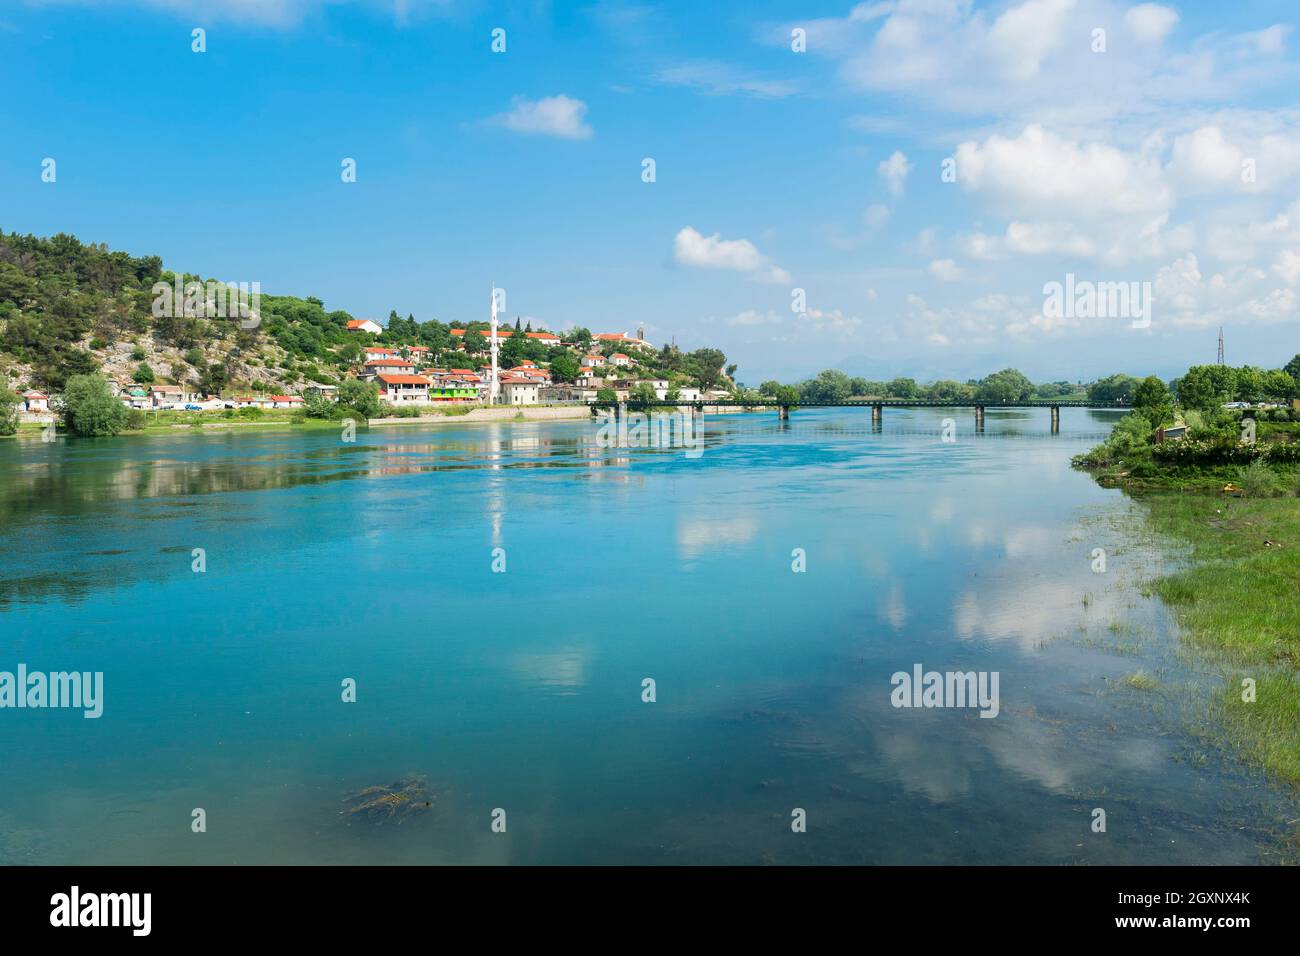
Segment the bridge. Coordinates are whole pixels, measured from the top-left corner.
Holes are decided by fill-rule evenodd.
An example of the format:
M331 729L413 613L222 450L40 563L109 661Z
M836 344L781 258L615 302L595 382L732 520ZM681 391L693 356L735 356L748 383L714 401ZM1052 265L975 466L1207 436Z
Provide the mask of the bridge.
M976 431L984 431L986 409L1047 408L1051 409L1051 432L1059 433L1059 414L1062 407L1086 408L1096 410L1122 410L1132 408L1129 401L1096 402L1084 400L1036 400L1014 401L902 399L868 399L825 401L804 400L792 401L764 398L750 401L730 400L692 401L688 402L663 400L651 401L631 400L615 405L604 403L592 404L593 416L600 409L612 409L616 420L625 410L646 411L656 408L678 409L690 406L693 416L701 419L705 408L735 407L748 409L776 408L780 420L788 420L792 408L837 407L871 407L873 427L879 428L883 423L884 408L968 408L974 410Z

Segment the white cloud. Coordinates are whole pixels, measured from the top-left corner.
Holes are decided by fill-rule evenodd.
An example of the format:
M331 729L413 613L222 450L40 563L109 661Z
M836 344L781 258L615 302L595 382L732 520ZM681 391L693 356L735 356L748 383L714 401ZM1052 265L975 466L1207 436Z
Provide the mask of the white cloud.
M794 83L755 76L726 63L707 60L696 60L675 64L658 70L655 74L656 81L669 85L685 86L707 94L722 95L739 94L772 98L786 97L798 91Z
M494 117L489 121L516 132L533 135L543 135L576 140L584 140L593 136L593 129L584 120L588 108L584 102L562 94L534 100L515 98L510 110Z
M876 203L869 206L863 213L863 224L870 228L876 228L887 222L891 215L891 211L886 205Z
M748 239L722 240L719 233L708 236L704 236L692 227L687 225L677 233L674 243L674 260L680 264L693 267L736 271L751 274L756 280L777 283L789 282L790 276L786 271L774 265Z
M1147 44L1160 44L1180 19L1177 11L1172 8L1153 3L1140 3L1125 12L1125 23L1127 28L1138 41Z
M965 275L952 259L931 260L927 269L928 274L939 281L950 282L958 281Z
M993 23L987 34L987 41L1002 74L1009 79L1019 81L1030 80L1038 74L1043 60L1061 45L1066 24L1066 15L1076 6L1076 0L1030 0L1003 12Z
M892 196L898 197L902 195L906 178L912 167L906 156L900 151L895 151L889 158L879 163L877 170L878 174L885 182Z
M1100 218L1111 214L1160 213L1172 206L1173 196L1155 156L1129 153L1101 142L1082 143L1057 136L1037 124L1028 126L1015 138L993 135L983 142L965 141L956 150L957 180L965 190L979 194L1005 213L1028 216L1068 214Z

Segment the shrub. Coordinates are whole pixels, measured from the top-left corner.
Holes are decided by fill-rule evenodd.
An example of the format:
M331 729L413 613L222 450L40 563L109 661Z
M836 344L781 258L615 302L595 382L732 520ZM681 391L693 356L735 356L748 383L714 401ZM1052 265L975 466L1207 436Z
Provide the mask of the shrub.
M20 396L6 389L0 388L0 435L7 436L16 434L18 425L17 412L17 406L21 400Z
M63 397L63 414L66 425L73 434L86 437L99 437L117 435L128 423L128 410L112 392L108 382L100 374L70 376L65 386Z
M1277 474L1261 459L1256 459L1248 467L1241 469L1239 481L1244 493L1249 497L1270 497L1279 494L1282 490L1282 484Z
M132 351L131 355L131 359L138 362L143 361L146 356L145 350L141 347L137 345Z

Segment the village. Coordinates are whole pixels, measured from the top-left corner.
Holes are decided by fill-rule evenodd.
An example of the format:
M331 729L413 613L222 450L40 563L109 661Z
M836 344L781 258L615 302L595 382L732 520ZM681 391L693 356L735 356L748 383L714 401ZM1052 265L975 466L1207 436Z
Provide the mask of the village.
M493 344L490 329L452 328L456 351L464 355L463 364L447 363L445 352L437 364L429 346L400 344L362 346L360 359L347 373L347 377L376 385L379 400L395 409L452 404L497 404L515 406L625 402L634 395L690 403L728 398L730 393L722 389L704 389L649 375L645 363L656 352L640 328L635 336L624 332L592 334L589 346L567 341L549 331L523 331L500 326ZM113 381L111 385L118 398L130 410L188 412L253 409L288 410L302 408L312 399L336 400L340 385L307 381L295 393L265 394L235 389L227 395L206 394L189 385ZM484 354L494 359L501 344L520 334L552 350L563 347L578 359L578 374L559 382L547 363L524 359L508 369L483 360ZM26 422L52 419L58 398L32 388L22 392L18 412ZM385 328L371 319L354 319L347 323L348 332L373 342L383 335ZM468 348L465 341L471 336L482 337L483 347Z

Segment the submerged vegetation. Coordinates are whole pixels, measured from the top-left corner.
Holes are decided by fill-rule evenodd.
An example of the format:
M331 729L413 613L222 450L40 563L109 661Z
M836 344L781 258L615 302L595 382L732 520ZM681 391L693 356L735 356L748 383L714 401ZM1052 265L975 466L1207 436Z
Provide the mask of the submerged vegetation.
M392 821L401 824L407 817L432 810L435 798L430 792L424 777L412 776L397 780L385 786L381 785L367 787L343 797L344 809L340 812L352 818L361 818L377 823Z

